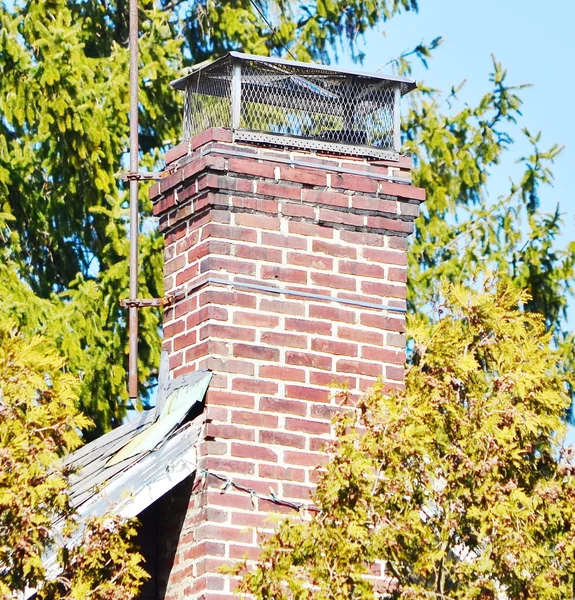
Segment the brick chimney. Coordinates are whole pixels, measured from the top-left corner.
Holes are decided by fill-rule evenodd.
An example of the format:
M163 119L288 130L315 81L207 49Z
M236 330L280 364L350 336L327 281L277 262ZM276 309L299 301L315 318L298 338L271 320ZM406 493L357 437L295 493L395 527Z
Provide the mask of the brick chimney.
M338 408L338 391L345 387L353 394L364 392L380 377L391 387L401 386L404 378L407 241L425 191L410 184L410 159L384 160L263 147L249 142L233 141L232 130L212 128L167 152L166 177L152 188L151 195L165 241L165 292L175 300L165 311L163 349L168 353L172 377L196 369L210 369L214 373L204 409L205 429L198 451L198 470L167 585L166 599L232 599L234 582L218 572L218 565L258 554L258 529L269 530L268 513L293 511L288 505L273 503L272 498L307 504L318 473L313 469L327 460L320 450L331 435L330 420ZM260 499L245 489L270 498Z

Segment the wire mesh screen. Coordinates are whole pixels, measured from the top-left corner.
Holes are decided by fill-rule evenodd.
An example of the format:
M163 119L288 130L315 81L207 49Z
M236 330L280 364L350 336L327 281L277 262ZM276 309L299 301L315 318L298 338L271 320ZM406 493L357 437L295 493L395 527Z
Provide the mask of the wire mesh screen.
M231 127L231 95L232 65L230 60L224 63L218 65L218 69L207 69L197 72L187 81L184 103L184 126L183 137L185 142L206 129L214 127Z
M233 127L236 139L265 143L384 157L396 157L399 122L397 118L399 82L353 75L315 68L304 68L296 63L292 65L268 63L246 60L236 63L231 59L219 61L193 74L187 81L184 126L184 139L188 139L209 127ZM240 111L234 118L234 110Z

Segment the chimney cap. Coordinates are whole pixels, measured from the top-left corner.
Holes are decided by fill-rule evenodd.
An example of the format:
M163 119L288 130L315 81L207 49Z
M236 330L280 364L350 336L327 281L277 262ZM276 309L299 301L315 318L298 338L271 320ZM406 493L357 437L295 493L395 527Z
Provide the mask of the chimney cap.
M212 61L208 60L189 67L189 72L185 75L169 83L174 89L181 90L185 90L186 86L186 81L192 77L198 72L208 68L212 68L219 63L233 59L237 59L241 61L249 61L300 68L305 70L310 69L377 80L382 80L400 83L402 96L418 88L415 80L401 76L389 75L373 72L368 72L352 69L347 69L310 62L295 61L295 60L256 55L235 51L231 51L225 55Z
M232 129L234 141L285 148L297 148L331 153L398 161L401 144L400 105L401 96L416 88L415 82L409 78L343 69L310 63L231 52L220 58L193 66L185 76L173 82L172 87L185 91L183 140L187 141L211 127Z

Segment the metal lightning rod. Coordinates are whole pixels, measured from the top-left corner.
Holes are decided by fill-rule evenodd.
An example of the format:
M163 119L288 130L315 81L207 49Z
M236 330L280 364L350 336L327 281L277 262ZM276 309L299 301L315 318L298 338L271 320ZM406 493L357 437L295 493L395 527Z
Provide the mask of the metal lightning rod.
M139 182L137 176L129 179L130 202L129 215L130 222L129 291L130 304L128 309L129 313L129 347L128 388L129 396L135 406L138 395L138 309L134 303L138 296L138 246L139 224L138 187ZM132 174L138 173L139 168L138 101L138 0L129 0L129 42L130 114L130 170Z
M129 144L130 148L130 170L121 177L125 181L129 181L129 217L130 225L129 229L130 243L129 270L129 299L122 299L120 303L122 307L128 308L129 338L128 390L130 398L135 408L137 406L138 390L138 312L139 308L168 306L174 301L172 296L157 298L138 298L138 256L139 210L138 193L139 181L161 180L163 173L139 172L138 95L139 90L138 75L138 0L129 0L129 50L130 112L129 116L130 128Z

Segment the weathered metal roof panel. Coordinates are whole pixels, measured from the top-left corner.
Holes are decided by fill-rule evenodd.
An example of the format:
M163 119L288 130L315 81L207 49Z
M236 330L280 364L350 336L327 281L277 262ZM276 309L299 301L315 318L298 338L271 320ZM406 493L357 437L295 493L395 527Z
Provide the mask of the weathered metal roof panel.
M61 523L57 522L53 524L54 535L62 544L71 545L77 544L83 532L83 523L91 517L114 514L128 518L136 516L196 470L196 446L203 423L185 419L202 403L212 375L209 371L201 370L168 381L160 380L156 408L87 444L64 460L65 465L77 470L70 478L70 500L78 514L79 527L71 538L64 539L61 534ZM43 558L44 567L51 577L58 574L57 550L53 547ZM125 447L130 447L129 451L123 453L122 460L113 460ZM24 594L24 599L34 595L35 590L31 589ZM161 372L164 378L167 369L163 368Z
M128 481L133 477L137 479L141 478L141 470L147 461L141 462L152 453L155 461L159 460L162 448L170 441L170 448L179 440L183 443L189 441L189 436L182 438L178 427L185 419L195 405L202 402L212 374L207 371L198 371L183 376L162 386L156 408L144 414L86 445L65 459L65 465L76 470L70 477L70 499L73 506L81 513L85 513L84 505L104 506L91 501L94 497L108 494L110 486L117 488L117 481ZM116 512L110 505L102 514L109 511ZM90 517L98 514L90 511Z

